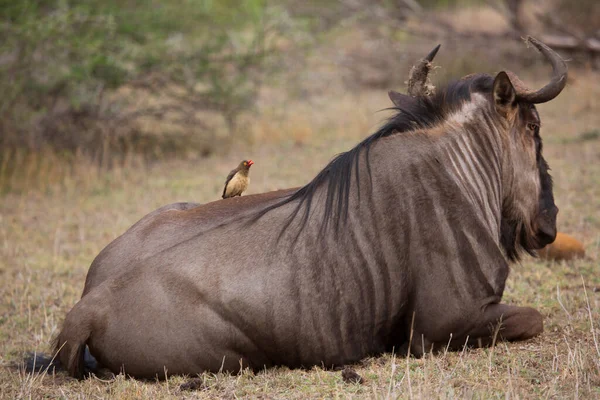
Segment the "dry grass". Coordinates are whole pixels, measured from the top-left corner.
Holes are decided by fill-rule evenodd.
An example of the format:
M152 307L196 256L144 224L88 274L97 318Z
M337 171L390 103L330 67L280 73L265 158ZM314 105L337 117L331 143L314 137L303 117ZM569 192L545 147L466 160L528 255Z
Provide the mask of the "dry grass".
M600 398L600 275L597 268L600 255L600 138L587 134L600 128L600 86L597 75L575 72L573 82L557 100L539 107L544 125L545 153L554 171L560 228L585 243L589 259L568 263L544 263L529 258L513 268L504 299L509 303L534 306L545 315L545 334L530 341L512 344L500 343L496 348L444 353L417 360L397 357L392 354L367 359L353 367L366 380L363 385L343 383L341 373L317 368L307 371L278 368L256 374L245 372L238 375L202 374L197 390L190 392L179 390L186 378L174 377L162 383L136 381L120 376L109 382L93 379L79 382L60 374L27 375L8 366L22 359L23 351L48 352L51 339L57 332L65 314L79 298L90 261L108 243L146 213L162 205L177 201L205 202L218 199L225 174L242 159L250 156L256 163L252 171L251 193L299 185L310 179L335 153L350 148L386 115L375 112L389 105L385 92L355 94L329 99L316 100L311 104L286 104L286 111L266 110L263 119L248 133L256 144L243 150L240 144L226 156L214 156L196 161L170 161L147 167L133 163L109 172L86 167L72 177L36 190L8 194L0 200L0 347L0 393L2 398L219 398L427 398ZM36 168L52 169L52 161L40 159Z

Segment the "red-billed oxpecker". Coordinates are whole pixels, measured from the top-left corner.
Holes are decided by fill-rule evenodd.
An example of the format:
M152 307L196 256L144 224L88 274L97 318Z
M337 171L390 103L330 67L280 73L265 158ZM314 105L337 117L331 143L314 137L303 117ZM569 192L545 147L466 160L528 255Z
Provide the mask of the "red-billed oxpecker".
M250 180L249 177L249 169L255 163L251 160L243 160L236 168L231 171L227 177L223 191L222 198L224 199L237 196L241 196L243 192L247 189Z

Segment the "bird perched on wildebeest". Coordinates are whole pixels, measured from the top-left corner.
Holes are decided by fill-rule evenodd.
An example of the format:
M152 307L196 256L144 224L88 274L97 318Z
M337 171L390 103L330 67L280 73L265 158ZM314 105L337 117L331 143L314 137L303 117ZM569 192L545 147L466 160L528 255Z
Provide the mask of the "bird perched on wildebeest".
M222 196L223 199L232 197L239 196L246 190L249 184L249 168L255 163L251 160L243 160L237 167L230 172L226 179L224 188Z

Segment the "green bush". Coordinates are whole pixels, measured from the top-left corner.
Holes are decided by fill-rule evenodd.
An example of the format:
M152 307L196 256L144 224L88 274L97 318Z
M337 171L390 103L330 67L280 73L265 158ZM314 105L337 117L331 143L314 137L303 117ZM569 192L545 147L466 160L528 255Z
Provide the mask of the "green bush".
M34 149L49 147L58 149L95 151L123 141L122 135L139 135L139 129L134 125L139 118L168 118L175 131L194 130L205 136L213 134L197 112L205 111L220 115L230 130L234 130L238 116L251 108L263 79L277 69L279 58L273 40L289 31L293 26L283 10L269 7L261 0L190 0L168 1L149 0L142 2L127 0L0 0L0 91L0 149L19 147ZM129 100L145 96L155 96L161 100L153 105L133 103ZM114 94L124 87L134 90L130 97Z

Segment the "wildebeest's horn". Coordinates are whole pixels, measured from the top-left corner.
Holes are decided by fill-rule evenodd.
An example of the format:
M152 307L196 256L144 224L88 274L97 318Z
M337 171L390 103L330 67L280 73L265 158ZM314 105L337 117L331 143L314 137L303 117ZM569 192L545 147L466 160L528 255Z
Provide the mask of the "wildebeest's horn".
M439 50L441 46L441 44L438 44L425 58L427 61L432 62L435 56Z
M435 92L435 88L431 83L428 75L432 67L431 63L441 46L439 43L426 57L422 59L415 65L411 69L409 73L408 84L408 89L407 91L409 95L414 97L421 96L432 96Z
M524 101L535 104L543 103L552 100L562 91L566 84L567 80L567 66L564 60L555 52L543 43L532 37L528 36L526 42L533 44L551 63L553 70L553 74L551 80L547 85L536 91L529 90L524 83L512 72L506 71L517 93L517 98Z

